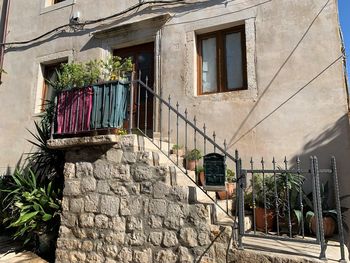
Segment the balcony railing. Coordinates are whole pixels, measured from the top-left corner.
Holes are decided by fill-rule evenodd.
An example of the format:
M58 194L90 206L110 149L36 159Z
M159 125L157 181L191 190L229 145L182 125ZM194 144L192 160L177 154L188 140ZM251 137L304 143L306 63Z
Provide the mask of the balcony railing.
M114 82L108 82L87 87L61 91L57 94L56 101L56 110L52 133L53 136L65 136L89 133L93 131L107 131L113 129L119 129L123 127L127 114L127 108L129 93L130 82L122 82L116 81Z

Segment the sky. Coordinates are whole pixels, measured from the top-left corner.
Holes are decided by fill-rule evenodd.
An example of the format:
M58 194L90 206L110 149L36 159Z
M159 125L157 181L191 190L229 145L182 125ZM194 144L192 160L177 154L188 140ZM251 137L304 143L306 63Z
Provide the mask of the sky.
M338 0L340 22L343 34L345 44L347 59L347 67L348 77L350 77L350 0Z

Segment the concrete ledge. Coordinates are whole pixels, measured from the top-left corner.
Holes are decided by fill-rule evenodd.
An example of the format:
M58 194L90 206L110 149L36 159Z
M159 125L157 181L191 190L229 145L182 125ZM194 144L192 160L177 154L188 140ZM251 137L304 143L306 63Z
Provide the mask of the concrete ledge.
M134 146L136 139L136 135L119 135L112 134L108 135L99 135L95 136L77 137L72 138L52 139L48 140L47 145L48 143L48 148L53 149L63 149L79 147L86 146L93 146L111 144L119 144L125 146Z

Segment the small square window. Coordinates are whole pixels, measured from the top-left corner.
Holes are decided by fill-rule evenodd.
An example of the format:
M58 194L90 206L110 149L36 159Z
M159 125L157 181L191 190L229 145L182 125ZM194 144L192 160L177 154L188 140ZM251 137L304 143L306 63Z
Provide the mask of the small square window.
M246 59L245 36L245 26L239 26L232 28L218 31L206 34L200 35L197 38L198 48L197 46L198 56L198 95L223 92L247 89Z

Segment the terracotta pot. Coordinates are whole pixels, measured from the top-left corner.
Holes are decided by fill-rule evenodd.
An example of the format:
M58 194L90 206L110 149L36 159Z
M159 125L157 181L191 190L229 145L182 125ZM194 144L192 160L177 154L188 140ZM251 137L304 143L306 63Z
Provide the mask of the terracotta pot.
M330 216L327 216L323 217L323 222L324 234L326 238L332 237L334 234L336 228L336 224L335 220L331 217ZM316 218L317 217L313 216L310 221L311 226L310 227L311 230L313 234L316 234Z
M260 207L257 207L256 209L255 207L256 226L257 230L261 231L265 231L265 209ZM274 223L275 213L275 211L271 209L266 209L267 228L267 231L272 231Z
M196 160L187 160L186 158L186 169L189 170L194 171L196 166L197 162Z
M184 150L182 149L173 149L171 150L172 154L179 155L177 156L182 157L184 154Z
M279 222L279 227L280 233L285 234L289 234L289 224L287 216L286 216L282 218L281 218ZM298 221L296 217L294 216L292 216L291 221L292 229L292 233L293 235L297 235L300 233L300 229L301 227L298 223Z
M200 186L204 186L205 182L205 175L204 171L201 171L198 175L198 181L200 182L198 182Z
M236 186L236 184L234 183L226 183L226 191L218 191L217 193L218 197L220 200L231 199L235 192Z

